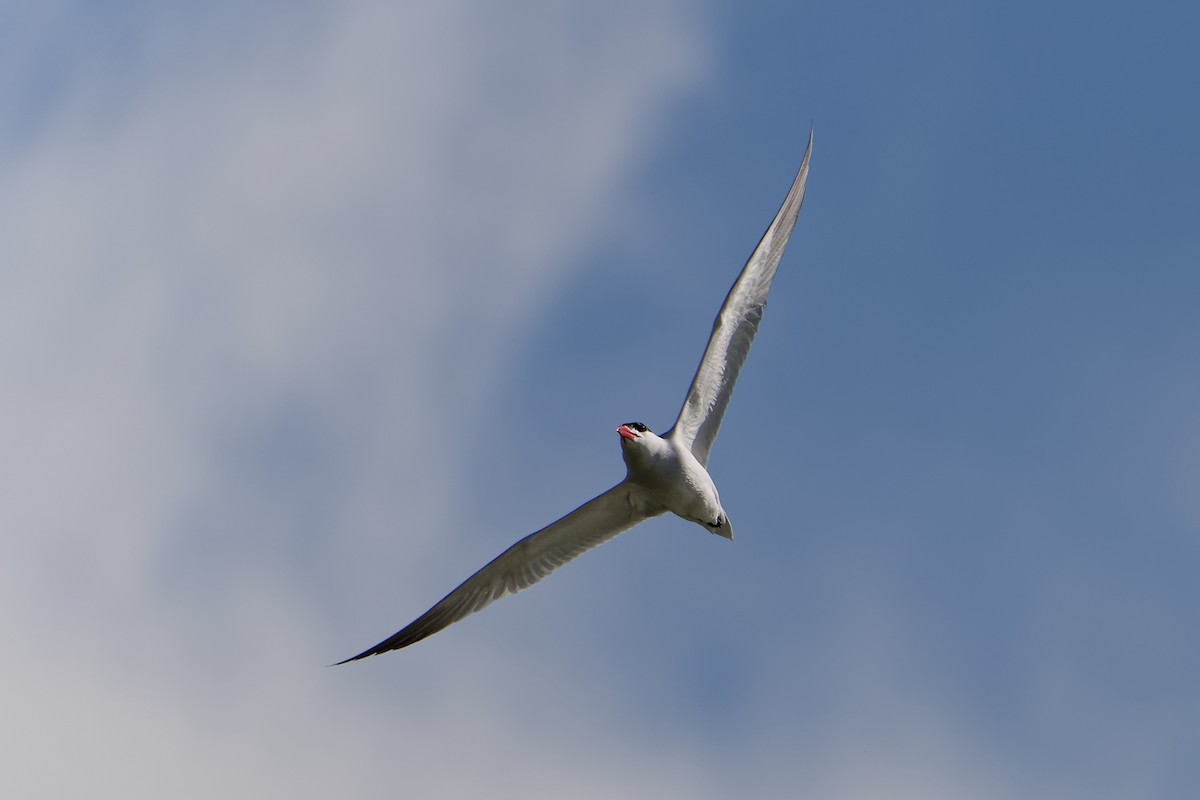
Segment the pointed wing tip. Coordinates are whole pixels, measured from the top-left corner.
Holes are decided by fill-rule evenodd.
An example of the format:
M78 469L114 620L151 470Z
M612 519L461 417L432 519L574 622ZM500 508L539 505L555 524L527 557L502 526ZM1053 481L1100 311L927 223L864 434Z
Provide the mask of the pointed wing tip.
M329 667L334 667L344 665L359 660L363 659L376 654L375 648L372 648L357 655L338 662L327 665Z
M813 140L813 129L810 124L810 133L806 149L800 166L797 173L791 192L798 193L799 203L802 206L806 187ZM796 206L796 213L799 214L799 206ZM785 208L787 204L785 200Z
M810 159L813 144L814 130L810 122L810 130L805 152L800 166L797 172L797 183L799 183L801 176L807 177L807 171Z
M332 667L344 665L345 664L400 649L416 642L425 637L423 636L400 643L393 643L406 631L402 631L394 636L356 655L341 661L328 665Z

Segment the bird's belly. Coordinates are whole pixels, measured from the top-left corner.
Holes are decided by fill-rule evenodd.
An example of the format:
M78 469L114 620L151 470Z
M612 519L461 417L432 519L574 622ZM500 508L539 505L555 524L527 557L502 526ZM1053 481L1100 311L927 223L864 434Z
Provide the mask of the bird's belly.
M671 480L662 481L652 488L653 498L669 511L682 518L710 525L723 515L717 491L709 475L701 467L699 472L684 469L673 475Z
M714 525L724 516L716 488L706 469L686 448L672 446L655 452L626 459L630 469L628 479L644 488L652 502L682 518L706 525Z

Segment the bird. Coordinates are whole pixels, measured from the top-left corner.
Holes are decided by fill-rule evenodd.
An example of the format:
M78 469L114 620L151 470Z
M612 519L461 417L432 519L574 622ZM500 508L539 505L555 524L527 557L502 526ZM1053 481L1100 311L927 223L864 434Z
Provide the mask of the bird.
M640 422L627 422L616 427L627 475L620 483L551 524L521 539L471 576L411 623L376 645L334 665L340 665L412 645L483 609L495 600L530 587L562 565L648 519L668 512L703 526L713 534L732 540L734 531L707 467L711 450L738 377L760 325L774 277L804 201L812 144L811 129L805 154L784 201L731 288L715 320L712 333L674 426L660 436Z

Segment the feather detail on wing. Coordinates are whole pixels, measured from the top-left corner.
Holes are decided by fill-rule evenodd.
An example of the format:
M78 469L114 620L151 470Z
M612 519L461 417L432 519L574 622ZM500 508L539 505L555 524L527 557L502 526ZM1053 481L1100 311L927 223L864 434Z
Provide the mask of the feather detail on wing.
M707 465L711 448L729 402L734 386L758 329L777 268L793 230L804 199L812 142L811 131L808 147L795 179L781 207L731 289L715 321L712 334L675 425L666 435L675 437L687 446L702 465Z
M405 647L429 636L481 609L500 597L518 592L536 583L560 566L650 517L662 513L636 485L624 481L550 525L520 540L478 571L417 619L383 642L339 664Z

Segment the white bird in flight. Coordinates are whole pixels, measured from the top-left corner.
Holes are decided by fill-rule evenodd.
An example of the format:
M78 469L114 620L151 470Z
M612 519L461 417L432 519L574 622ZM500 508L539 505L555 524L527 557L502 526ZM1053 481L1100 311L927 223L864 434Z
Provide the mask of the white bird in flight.
M639 422L624 423L617 428L628 475L620 483L550 525L518 541L407 626L380 643L338 664L409 646L484 608L495 600L533 585L558 567L649 518L668 512L703 526L715 534L732 539L732 528L706 464L736 381L758 329L777 268L796 223L804 199L812 142L812 132L800 168L782 205L732 287L714 323L713 331L674 427L660 437Z

